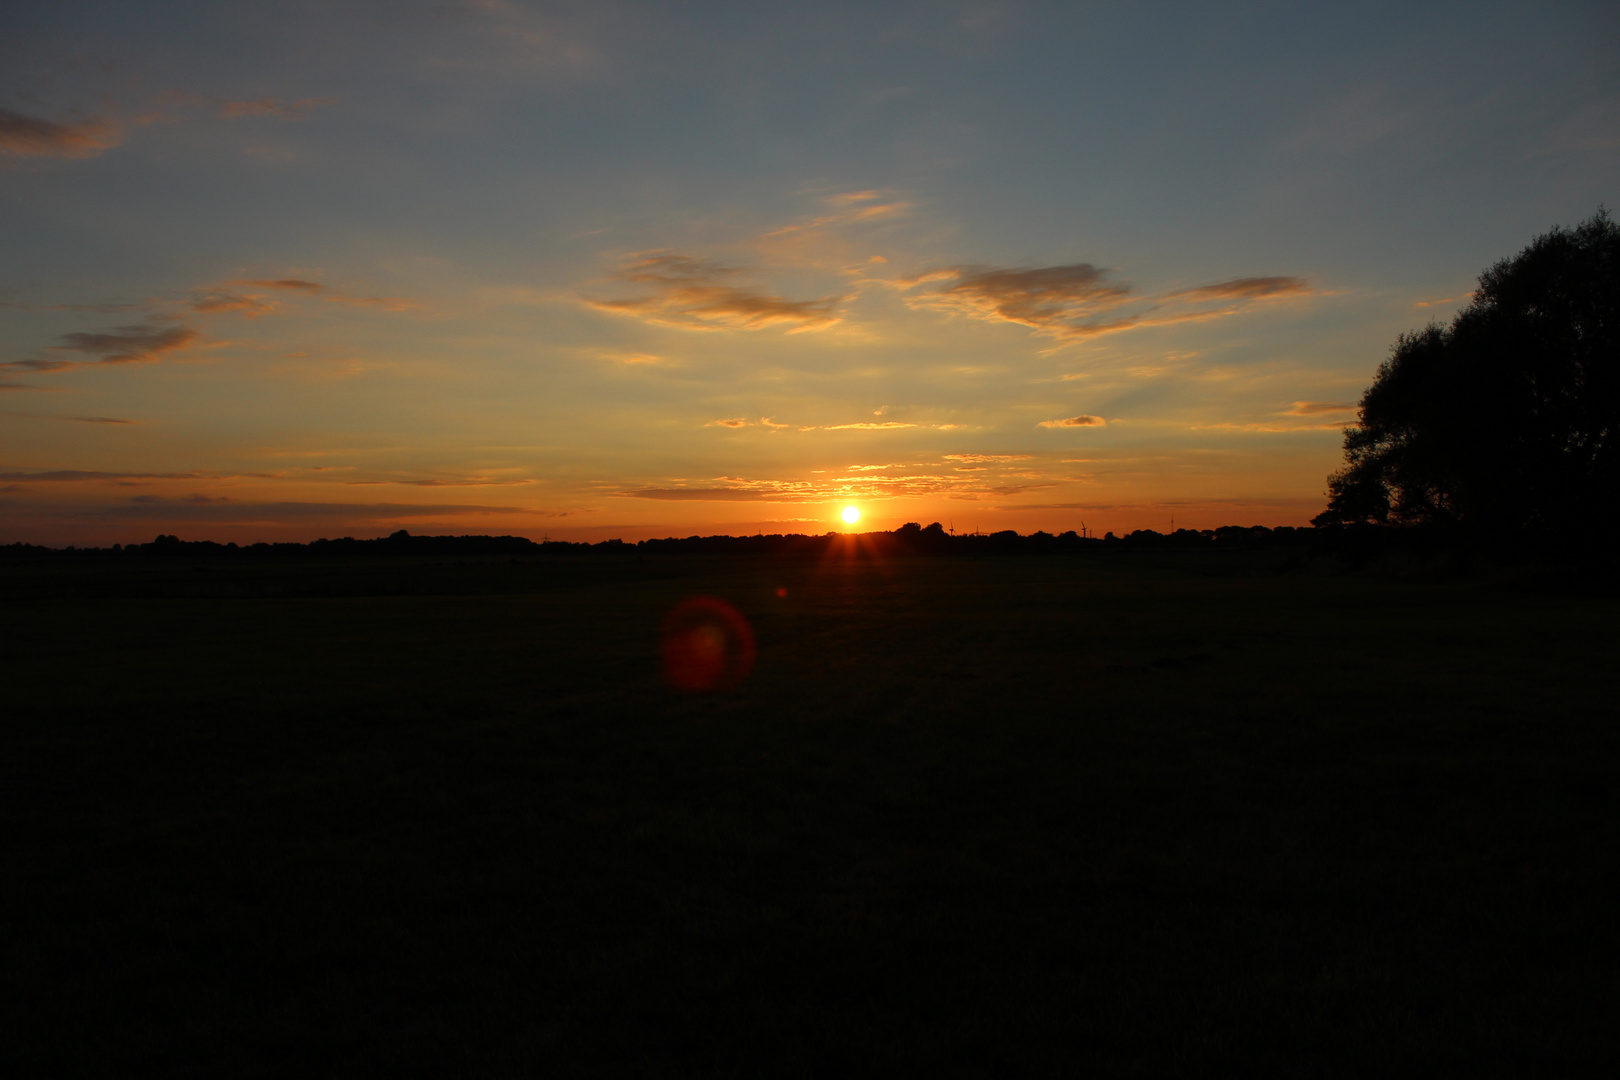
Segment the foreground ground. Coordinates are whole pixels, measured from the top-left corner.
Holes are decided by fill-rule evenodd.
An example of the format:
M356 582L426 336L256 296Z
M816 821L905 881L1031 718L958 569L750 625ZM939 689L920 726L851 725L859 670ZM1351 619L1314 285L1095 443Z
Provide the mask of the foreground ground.
M1258 555L773 561L625 558L456 564L18 563L0 567L0 611L10 632L0 659L1 990L12 1003L0 1025L14 1074L469 1075L822 1076L870 1072L1369 1075L1411 1071L1570 1075L1612 1061L1620 936L1613 925L1620 634L1614 599L1487 583L1395 580ZM679 695L658 676L659 619L693 593L727 598L754 622L760 658L751 679L722 696Z

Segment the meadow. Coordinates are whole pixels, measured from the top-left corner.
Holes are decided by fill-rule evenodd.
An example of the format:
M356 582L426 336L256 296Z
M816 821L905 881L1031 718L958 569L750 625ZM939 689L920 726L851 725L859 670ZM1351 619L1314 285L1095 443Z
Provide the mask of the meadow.
M458 560L13 560L1 563L0 772L3 1037L11 1075L440 1076L1178 1075L1575 1074L1615 1061L1619 632L1608 594L1490 576L1392 575L1283 551L990 557L643 557ZM691 595L719 596L747 615L759 644L753 673L736 689L707 695L672 690L659 672L660 620Z

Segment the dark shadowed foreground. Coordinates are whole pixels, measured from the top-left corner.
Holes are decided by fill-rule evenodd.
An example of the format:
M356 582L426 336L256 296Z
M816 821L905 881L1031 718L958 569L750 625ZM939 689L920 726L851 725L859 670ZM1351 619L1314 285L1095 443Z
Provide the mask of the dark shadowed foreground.
M466 1075L825 1076L866 1072L1168 1075L1230 1070L1349 1077L1412 1071L1570 1075L1614 1059L1617 645L1614 601L1493 584L1398 581L1265 552L1163 552L1091 557L827 559L681 557L292 564L174 560L112 566L17 562L0 566L3 702L3 1041L15 1075ZM666 688L657 655L663 617L692 594L723 598L752 620L758 659L739 689L703 697Z

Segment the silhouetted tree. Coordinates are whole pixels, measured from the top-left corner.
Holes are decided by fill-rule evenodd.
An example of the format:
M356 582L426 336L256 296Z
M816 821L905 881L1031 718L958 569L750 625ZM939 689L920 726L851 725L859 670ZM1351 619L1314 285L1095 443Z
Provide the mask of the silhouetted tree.
M1573 229L1554 228L1516 255L1484 271L1472 301L1446 328L1436 324L1400 336L1360 402L1357 425L1345 431L1345 467L1329 478L1330 507L1314 521L1317 526L1372 522L1447 524L1481 534L1593 544L1613 526L1620 487L1620 230L1602 210Z

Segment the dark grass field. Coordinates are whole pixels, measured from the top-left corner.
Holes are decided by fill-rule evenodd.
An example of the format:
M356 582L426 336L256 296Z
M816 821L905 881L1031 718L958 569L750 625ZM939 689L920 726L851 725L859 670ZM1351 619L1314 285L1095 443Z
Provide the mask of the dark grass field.
M903 560L565 559L486 563L20 562L0 566L3 826L3 1047L7 1075L350 1076L981 1074L1575 1075L1607 1072L1617 1051L1617 601L1493 581L1407 581L1260 553ZM658 669L660 619L694 593L726 598L753 620L759 662L740 689L707 697L667 689Z

